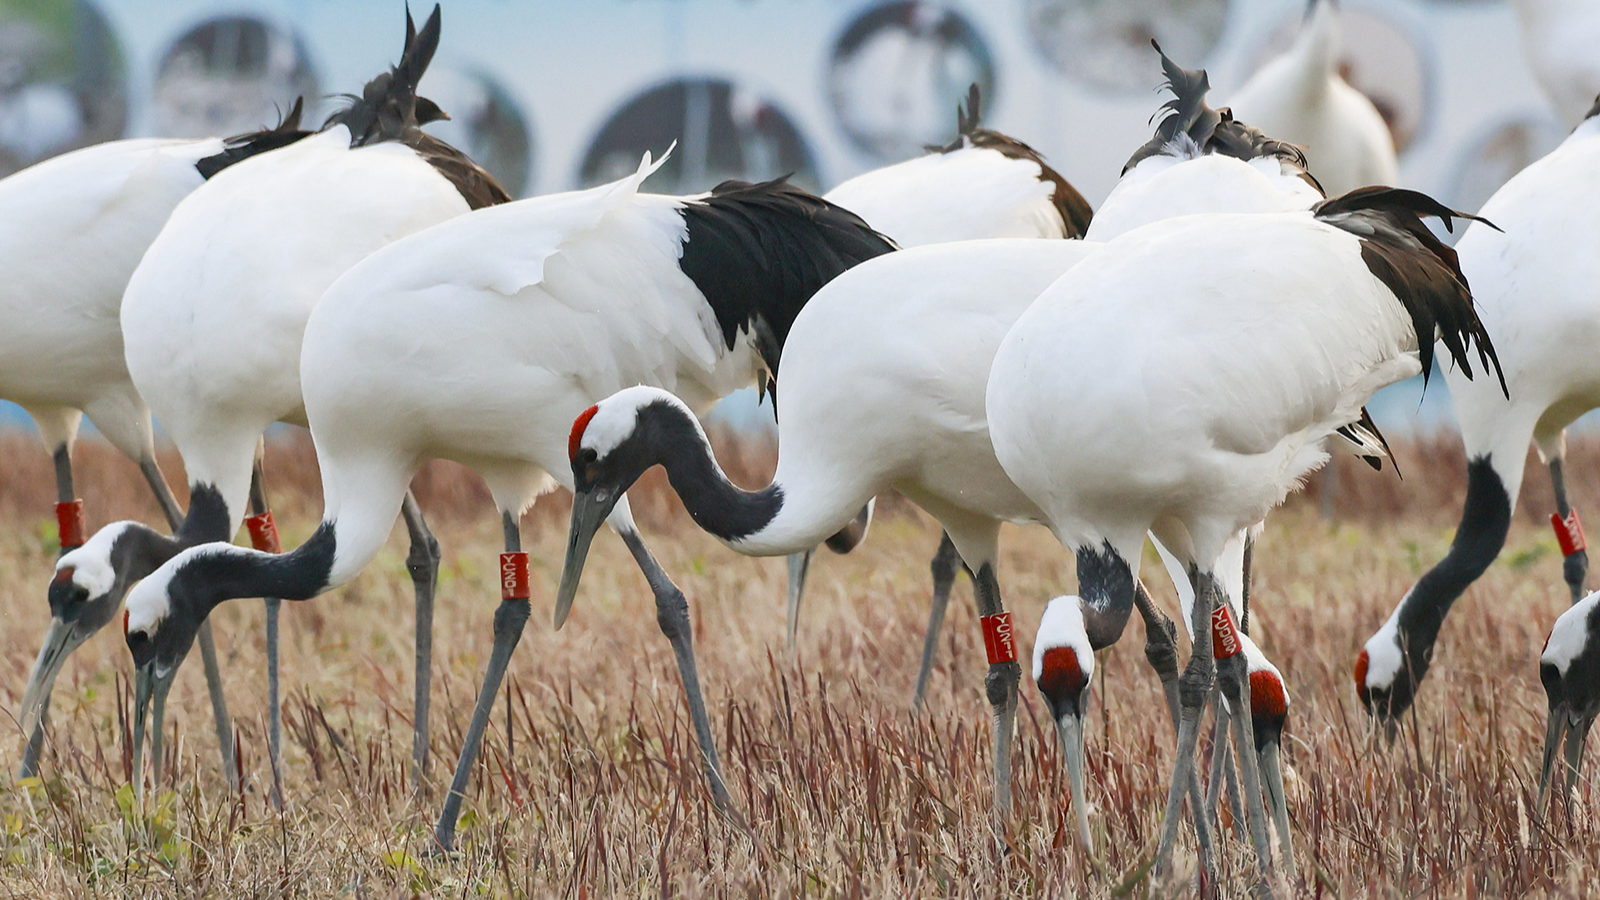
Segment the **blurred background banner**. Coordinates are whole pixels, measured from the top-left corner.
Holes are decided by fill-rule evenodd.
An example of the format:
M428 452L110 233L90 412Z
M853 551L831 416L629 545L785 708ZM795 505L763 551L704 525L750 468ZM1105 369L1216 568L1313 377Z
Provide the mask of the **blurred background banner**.
M1260 65L1288 46L1305 10L1302 0L965 0L450 0L444 4L442 45L421 89L455 118L429 128L469 152L520 197L587 186L633 170L643 152L679 147L649 188L663 192L701 191L730 176L755 180L790 173L798 183L820 190L867 169L907 158L954 137L956 105L973 81L983 87L986 124L1033 144L1096 205L1107 195L1128 155L1149 136L1151 115L1162 101L1153 37L1183 65L1206 67L1219 105ZM269 124L301 94L314 123L399 55L405 9L399 0L0 0L0 177L59 152L118 137L227 135ZM1401 182L1473 211L1509 176L1553 147L1567 132L1539 91L1521 50L1514 7L1505 0L1344 0L1344 77L1376 101L1400 148ZM1449 416L1441 389L1420 410L1413 392L1396 414L1429 422ZM419 0L413 13L425 17L432 4Z

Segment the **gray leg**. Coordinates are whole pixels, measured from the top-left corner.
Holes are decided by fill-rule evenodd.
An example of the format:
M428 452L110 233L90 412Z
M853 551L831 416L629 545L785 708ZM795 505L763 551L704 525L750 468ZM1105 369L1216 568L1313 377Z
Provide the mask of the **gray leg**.
M913 710L919 710L924 699L939 636L958 567L963 565L952 541L947 533L942 533L940 544L930 565L933 582L933 592L930 607L930 613L913 700Z
M70 502L76 498L70 455L70 444L64 442L54 450L52 456L56 483L59 502Z
M275 808L281 810L283 806L281 767L281 708L279 650L279 627L281 604L280 598L264 598L269 685L269 758L273 784L271 798ZM253 471L250 500L253 514L260 515L270 511L264 489L264 474L259 456Z
M38 772L38 764L41 753L44 734L48 721L50 696L45 695L40 718L24 747L19 770L19 778L35 777ZM70 455L70 443L62 443L51 453L59 502L66 503L76 499ZM64 554L69 548L62 546L59 553Z
M140 468L172 531L175 535L184 521L184 514L157 463L152 459L140 463Z
M1146 627L1145 653L1147 661L1161 680L1173 731L1178 734L1181 718L1178 683L1179 675L1177 659L1176 625L1154 604L1142 582L1136 582L1134 600ZM1213 831L1207 816L1198 815L1198 811L1204 808L1197 774L1191 771L1188 788L1189 804L1197 835L1200 861L1200 875L1205 885L1215 884L1215 859L1212 839Z
M1008 821L1011 804L1011 746L1015 723L1018 685L1020 681L1020 665L1014 660L1009 662L991 663L986 678L986 694L994 713L994 810L997 824ZM977 574L976 587L980 616L1001 614L1003 606L992 564L984 563Z
M527 598L503 599L494 616L494 644L474 710L441 815L435 830L435 850L442 852L453 852L455 831L467 782L476 759L494 702L512 655L519 641L530 612L530 602ZM520 523L512 513L501 511L506 552L520 552Z
M439 544L428 528L413 494L408 490L401 510L412 542L406 564L414 586L416 619L415 646L415 687L413 761L413 791L420 797L426 780L428 759L433 615L433 604L440 558Z
M1586 550L1580 550L1564 557L1563 573L1571 594L1572 602L1576 603L1584 597L1584 582L1588 566L1588 560ZM1549 468L1558 512L1561 518L1566 519L1571 512L1564 481L1563 460L1559 455L1550 459Z
M646 577L656 598L658 625L670 642L674 651L701 754L704 771L716 806L733 822L748 833L748 827L734 808L723 775L698 676L692 643L692 630L685 597L650 553L637 532L624 531L621 536Z
M1245 816L1241 805L1238 780L1230 740L1231 717L1220 700L1221 692L1215 692L1212 698L1214 713L1212 736L1212 763L1205 801L1206 820L1217 825L1216 815L1221 787L1226 784L1235 837L1240 840L1247 840Z
M799 611L810 563L815 553L815 548L803 552L792 554L787 557L789 578L788 587L786 632L788 649L794 650L796 643Z
M1216 666L1206 637L1211 633L1211 613L1222 600L1214 579L1191 568L1190 576L1195 588L1195 601L1192 614L1192 633L1197 636L1195 648L1178 682L1180 714L1177 742L1177 755L1155 865L1156 873L1165 872L1169 864L1179 825L1184 787L1194 775L1194 760L1200 716L1216 682ZM1197 824L1207 819L1201 810L1196 810L1192 818Z
M1251 723L1249 678L1244 653L1238 653L1217 662L1220 687L1232 708L1231 721L1234 745L1241 748L1240 753L1253 752L1254 743ZM1258 767L1253 765L1241 766L1248 826L1257 858L1259 875L1270 897L1274 878L1270 844L1267 831L1264 797Z

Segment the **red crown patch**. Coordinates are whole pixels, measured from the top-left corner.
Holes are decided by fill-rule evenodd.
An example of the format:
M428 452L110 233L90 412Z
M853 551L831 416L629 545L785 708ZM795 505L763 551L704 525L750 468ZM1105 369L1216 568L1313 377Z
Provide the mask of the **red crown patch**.
M569 460L575 460L578 453L583 435L589 423L598 411L598 405L588 408L578 415L574 422L569 438Z

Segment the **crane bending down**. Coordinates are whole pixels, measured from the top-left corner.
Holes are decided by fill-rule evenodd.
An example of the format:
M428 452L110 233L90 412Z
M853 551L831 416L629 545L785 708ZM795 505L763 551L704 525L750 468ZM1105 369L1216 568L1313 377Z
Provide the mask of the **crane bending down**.
M1008 476L1044 511L1043 520L1079 559L1080 610L1087 630L1125 619L1133 598L1143 536L1149 530L1183 563L1196 594L1193 634L1213 632L1220 651L1193 653L1179 685L1183 721L1156 868L1165 869L1177 831L1179 804L1191 770L1199 715L1221 667L1222 689L1234 712L1236 745L1250 742L1242 731L1250 700L1235 626L1221 599L1219 559L1228 539L1259 520L1328 457L1322 446L1339 428L1357 422L1365 399L1385 385L1426 370L1438 331L1457 364L1470 371L1469 346L1474 343L1486 368L1494 354L1450 250L1433 237L1419 217L1459 215L1415 192L1370 187L1323 203L1311 213L1192 216L1162 222L1122 235L1052 285L1012 327L996 356L985 399L995 451ZM1243 766L1252 833L1262 878L1272 880L1258 772Z
M1530 440L1549 467L1556 508L1551 518L1564 558L1564 576L1574 604L1583 597L1588 562L1583 531L1565 482L1565 428L1584 412L1600 406L1600 360L1592 350L1600 340L1600 297L1592 287L1600 281L1600 258L1584 249L1600 243L1600 226L1591 213L1594 198L1600 195L1600 110L1600 104L1561 146L1510 179L1480 211L1503 230L1471 224L1455 248L1486 327L1495 337L1510 395L1447 368L1445 373L1466 450L1468 481L1462 517L1448 554L1418 580L1360 652L1355 663L1355 687L1366 709L1391 731L1412 702L1431 665L1435 641L1455 600L1484 572L1503 546L1521 487Z
M824 198L851 210L903 248L985 238L1082 239L1094 215L1087 201L1031 147L1012 137L981 126L981 98L976 84L970 88L965 110L957 108L957 137L948 145L931 149L928 155L863 173L836 186ZM920 670L913 696L913 707L921 705L959 557L947 534L943 536L931 564L934 589ZM814 548L788 556L790 577L787 610L787 642L794 647L799 609ZM845 552L859 539L866 518L826 544Z
M91 603L118 596L185 546L232 539L251 505L250 529L253 544L275 550L276 535L259 478L258 450L264 429L276 420L304 424L299 358L307 319L327 286L354 263L393 240L478 207L509 199L493 179L452 148L419 131L418 124L443 115L414 91L438 44L441 18L437 6L419 33L408 16L405 47L398 66L370 81L362 97L331 117L320 132L226 169L177 208L131 278L123 304L122 321L130 373L184 456L191 483L191 506L183 527L170 539L134 523L115 523L58 563L57 587ZM413 550L408 561L417 595L418 631L413 756L414 780L419 786L426 763L432 593L437 569L437 547L413 502L406 509ZM269 743L274 803L281 803L277 599L268 599Z
M1595 718L1600 712L1600 615L1595 614L1600 605L1600 592L1596 592L1569 607L1555 622L1540 658L1540 678L1547 694L1548 708L1547 732L1542 758L1540 785L1534 815L1542 817L1558 753L1563 755L1565 776L1562 797L1566 802L1577 785L1586 738Z
M399 511L412 473L429 458L451 458L484 476L502 517L507 551L502 557L502 602L495 615L493 651L434 839L442 849L452 848L460 805L496 693L529 612L528 558L520 549L519 515L546 489L570 482L566 441L572 419L590 403L628 384L645 383L671 389L701 409L752 380L759 366L774 370L794 317L820 285L861 260L892 250L892 245L853 215L780 180L763 184L725 183L708 195L673 197L639 193L638 186L656 167L647 156L635 175L591 190L541 197L474 212L396 242L364 259L329 288L307 326L300 373L323 481L325 509L321 527L295 551L277 556L221 543L191 549L171 559L129 594L127 636L136 663L140 721L151 703L158 737L166 692L200 622L223 600L267 593L305 600L351 579L382 546ZM639 541L624 498L610 518L657 593L658 622L674 647L714 799L732 812L695 671L686 604Z
M128 376L119 313L127 281L176 206L210 177L240 159L277 147L298 136L298 104L279 126L234 138L185 141L144 139L109 142L55 157L0 181L0 257L6 261L0 291L0 394L25 406L54 458L61 552L67 553L85 544L84 503L75 497L71 458L80 418L85 412L111 444L136 462L174 532L185 517L156 462L149 408ZM35 775L51 691L66 657L114 617L121 595L84 601L67 590L49 591L52 620L24 692L18 718L27 739L19 777ZM209 627L199 635L226 774L233 783L232 733Z

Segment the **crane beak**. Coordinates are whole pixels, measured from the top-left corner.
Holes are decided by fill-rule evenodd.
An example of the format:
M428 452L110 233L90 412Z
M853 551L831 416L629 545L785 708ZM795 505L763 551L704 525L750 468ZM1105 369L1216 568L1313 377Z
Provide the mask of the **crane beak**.
M143 782L142 771L144 736L148 711L153 707L152 752L153 782L158 784L163 750L163 734L165 702L175 676L176 665L160 671L157 660L152 660L137 669L134 696L134 727L133 778L136 789L142 796Z
M1547 732L1543 752L1539 791L1535 809L1535 817L1542 817L1552 778L1555 760L1563 742L1568 725L1567 707L1563 704L1549 710L1547 725Z
M586 558L595 535L624 492L604 486L574 491L568 546L554 611L554 627L558 630L563 626L570 612Z
M32 670L21 702L20 723L25 738L31 735L41 721L56 679L67 658L89 635L81 632L74 624L54 616Z
M1280 737L1274 734L1267 737L1258 751L1257 760L1269 812L1278 833L1281 857L1285 860L1292 859L1290 823L1280 761Z
M1074 711L1057 717L1057 727L1069 776L1072 802L1076 818L1077 836L1086 853L1092 854L1093 848L1090 835L1084 771L1084 745L1085 741L1082 717Z

